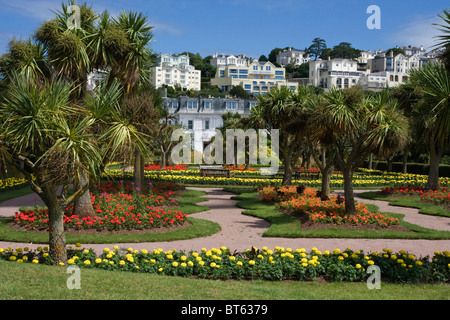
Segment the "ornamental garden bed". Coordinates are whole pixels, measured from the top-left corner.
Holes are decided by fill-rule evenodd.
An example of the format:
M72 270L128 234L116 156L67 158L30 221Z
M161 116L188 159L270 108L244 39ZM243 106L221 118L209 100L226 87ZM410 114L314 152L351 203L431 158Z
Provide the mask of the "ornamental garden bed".
M411 231L399 225L399 219L386 216L378 212L371 212L367 206L363 203L358 203L356 206L357 211L355 215L347 215L345 211L345 200L339 196L331 196L326 200L322 200L318 195L318 190L309 187L301 186L279 187L263 187L259 192L261 199L265 202L275 204L277 210L285 214L293 216L300 220L302 230L306 230L323 229L333 227L356 229L373 230L389 229L400 231Z
M134 187L133 182L122 180L118 182L103 182L91 191L91 200L96 216L80 217L73 212L73 206L67 208L64 217L64 224L66 232L77 233L120 233L127 232L142 233L167 231L189 226L184 213L175 208L179 205L173 198L179 198L184 190L184 186L172 183L158 183L154 185L150 183L143 188ZM16 213L14 220L7 225L22 230L31 230L37 232L48 232L48 209L35 207Z

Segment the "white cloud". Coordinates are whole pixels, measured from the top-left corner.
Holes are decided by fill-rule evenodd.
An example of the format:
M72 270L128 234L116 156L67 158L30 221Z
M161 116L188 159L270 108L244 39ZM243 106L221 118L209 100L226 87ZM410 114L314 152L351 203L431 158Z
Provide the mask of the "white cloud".
M33 19L37 21L42 21L50 19L55 16L52 11L57 11L61 5L61 1L49 0L37 1L23 0L5 1L1 0L0 3L2 10L9 11L19 15L28 17Z
M415 20L401 26L400 26L398 31L393 34L391 39L393 44L401 46L408 45L418 46L423 45L428 51L437 43L435 37L440 34L437 26L433 25L435 23L441 23L441 20L436 15L432 15L434 16L419 17Z

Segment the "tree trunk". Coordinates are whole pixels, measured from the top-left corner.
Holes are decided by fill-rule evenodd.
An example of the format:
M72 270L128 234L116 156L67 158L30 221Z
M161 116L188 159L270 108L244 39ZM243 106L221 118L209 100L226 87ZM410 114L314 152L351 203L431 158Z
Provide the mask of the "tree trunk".
M282 183L283 186L288 186L292 185L292 180L293 172L289 154L287 152L283 151L284 165L284 173Z
M371 170L373 169L373 155L372 152L369 156L369 160L368 169Z
M86 217L91 217L95 216L95 211L92 205L91 199L91 195L89 189L81 196L81 197L77 199L74 205L74 209L73 213L81 218ZM83 173L79 184L79 185L74 189L79 190L81 189L89 183L87 176L85 173Z
M325 197L329 197L330 195L330 183L331 177L333 170L333 166L329 165L327 165L322 172L321 192L321 196L324 198Z
M141 168L142 166L142 161L141 159L142 157L139 151L136 151L134 167L134 170L133 175L134 173L133 179L134 185L135 187L142 188L143 179L142 178L141 172L143 168Z
M407 165L408 155L408 151L406 151L408 150L404 151L403 156L402 167L403 167L402 171L405 175L407 172Z
M442 151L437 151L434 143L431 143L430 148L430 160L429 171L428 180L426 186L427 190L437 190L439 187L439 166L441 159L442 155Z
M67 259L66 244L64 228L64 210L59 204L57 197L57 187L43 187L43 193L41 197L44 202L48 208L48 212L49 220L48 224L49 228L49 252L50 256L55 264L61 263L66 263Z
M356 207L354 198L353 185L353 172L351 169L345 168L343 172L344 180L345 205L346 214L351 215L355 215L356 213Z
M390 157L386 157L387 165L387 170L388 172L392 172L392 169L393 161L392 157L388 156Z

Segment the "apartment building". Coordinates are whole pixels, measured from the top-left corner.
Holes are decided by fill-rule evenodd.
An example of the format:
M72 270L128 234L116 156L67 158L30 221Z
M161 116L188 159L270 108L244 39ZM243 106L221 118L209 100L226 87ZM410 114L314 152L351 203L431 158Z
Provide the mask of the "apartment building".
M349 88L359 84L359 80L365 73L358 71L358 62L353 60L345 59L335 59L321 60L319 60L310 62L310 69L309 84L320 87L325 89L329 89L333 87L340 88Z
M174 87L179 87L186 90L193 90L197 91L201 90L201 71L196 69L188 63L191 63L188 55L182 55L160 54L157 59L157 65L151 68L151 72L150 81L158 88L164 85Z
M269 61L259 61L255 59L246 66L237 67L233 65L218 67L215 77L211 79L211 85L219 87L223 92L228 92L235 86L242 86L249 94L265 94L275 87L286 86L293 90L297 89L298 83L286 81L286 77L285 68L281 67L277 67Z

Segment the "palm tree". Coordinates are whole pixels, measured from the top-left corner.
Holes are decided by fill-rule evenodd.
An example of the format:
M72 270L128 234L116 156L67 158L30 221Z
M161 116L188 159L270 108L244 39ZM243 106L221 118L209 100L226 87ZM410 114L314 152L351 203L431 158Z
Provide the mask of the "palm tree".
M443 34L436 37L441 41L434 46L436 50L442 49L440 56L447 68L447 72L450 72L450 10L446 9L447 10L443 10L442 14L437 16L444 22L441 24L433 24L441 28L439 29Z
M55 13L55 18L45 22L38 29L35 33L35 39L44 46L47 57L47 62L57 77L63 78L77 88L72 91L72 102L83 100L86 93L87 81L87 76L91 69L91 62L92 58L89 55L88 44L87 40L94 28L96 16L91 7L88 7L85 3L80 6L80 20L81 24L80 28L74 28L68 24L72 15L68 8L73 5L77 4L73 0L62 4L61 9Z
M2 146L2 160L11 164L27 178L34 192L38 194L48 208L49 212L49 239L50 255L55 263L66 261L65 241L63 220L66 207L71 204L86 191L87 187L76 191L71 197L66 197L64 193L57 194L59 187L63 185L62 191L67 190L68 184L80 181L82 174L87 174L89 178L99 176L100 172L98 165L101 159L96 139L89 132L89 128L94 124L92 120L84 117L77 119L76 110L70 107L71 86L63 81L39 82L34 78L22 74L13 77L3 104L0 109L0 119L2 126L0 133L0 139Z
M377 98L365 96L360 88L355 87L343 90L332 88L329 93L324 95L325 103L316 108L313 118L316 124L316 129L313 135L330 148L334 149L336 163L339 169L343 172L346 214L356 214L356 209L353 190L353 180L354 172L359 168L370 153L383 156L401 149L407 142L407 123L402 113L398 111L394 102L385 100L384 94L380 94Z
M439 163L446 148L448 148L450 135L450 78L445 66L441 64L434 63L426 65L424 68L411 72L411 81L423 95L413 110L414 117L418 126L417 128L422 132L425 144L429 147L430 157L430 169L426 188L436 190L439 186Z
M260 128L267 129L269 133L273 130L279 130L279 149L283 159L284 173L282 183L284 185L292 185L293 163L298 158L302 150L302 141L298 138L306 132L298 127L296 123L306 108L304 106L315 91L311 89L300 87L295 92L286 87L279 88L273 88L267 95L258 95L258 104L252 110L252 114L250 117L250 121L253 125L258 124Z

